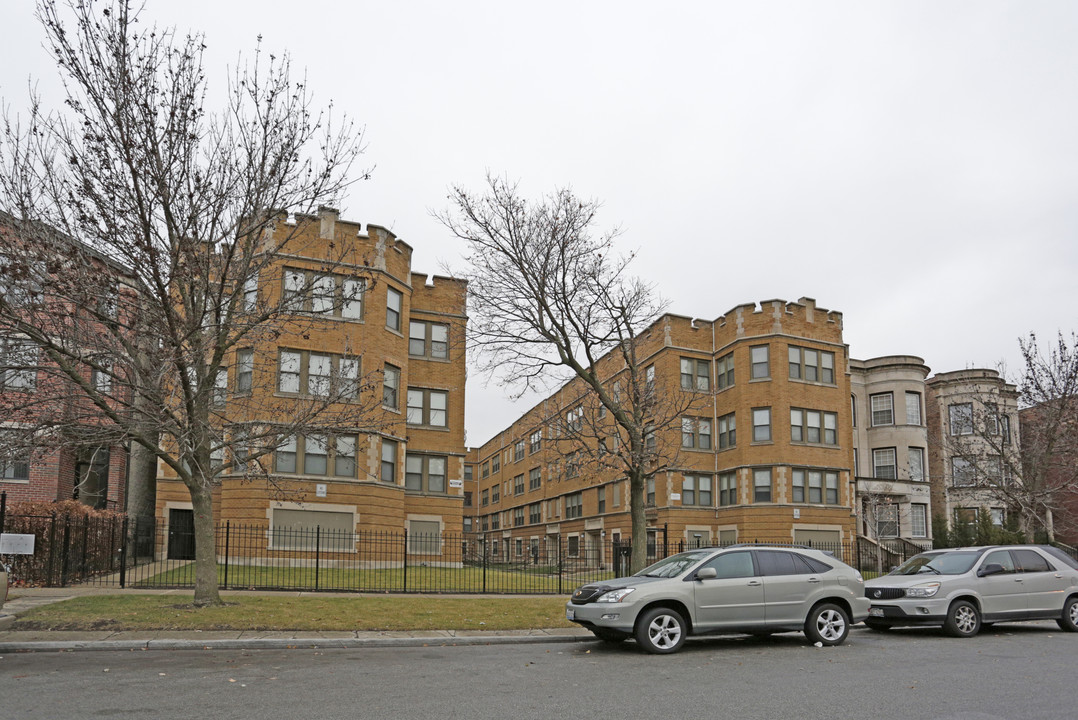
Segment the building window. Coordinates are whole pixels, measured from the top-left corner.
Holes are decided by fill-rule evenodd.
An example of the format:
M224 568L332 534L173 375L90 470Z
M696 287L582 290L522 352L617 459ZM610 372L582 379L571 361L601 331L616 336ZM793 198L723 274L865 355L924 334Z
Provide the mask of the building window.
M406 453L405 484L405 489L410 491L442 494L446 493L446 474L447 458L443 456L432 456L410 453Z
M393 288L387 288L386 327L392 330L400 332L401 324L402 302L403 296L401 292Z
M795 408L791 408L791 442L821 443L831 445L837 444L837 414L828 412Z
M896 479L896 453L895 448L881 448L872 450L873 458L874 478L885 479Z
M871 424L873 427L877 426L894 425L893 404L893 393L883 393L870 395L871 412L872 420Z
M383 399L382 403L384 407L395 410L399 408L400 369L390 364L385 364L383 374Z
M713 479L711 475L685 475L682 490L682 505L696 505L706 507L711 507L713 503L712 485Z
M9 338L5 338L0 345L0 389L7 391L34 391L36 384L38 350L36 345L28 340Z
M481 464L481 478L485 479L485 478L489 477L490 472L489 467L489 462L485 461Z
M356 397L360 361L356 358L347 358L305 351L281 350L279 355L278 378L278 393L301 395L301 388L305 388L306 395L314 397L327 397L335 391L342 399Z
M649 393L654 390L655 380L655 369L653 364L645 368L645 391Z
M682 418L682 447L695 449L708 450L712 448L711 439L711 420L703 418Z
M91 373L91 379L92 385L97 392L106 395L110 393L112 388L111 361L106 358L95 358L94 360L101 368L94 368ZM217 385L220 380L220 371L215 378L215 384L213 400L215 404L221 404L216 402L217 392ZM225 371L225 383L227 387L227 371Z
M1009 418L1006 414L1001 414L996 403L985 403L985 408L987 419L986 424L989 430L990 434L1001 436L1001 444L1009 444L1010 440L1010 425Z
M396 441L383 439L381 445L381 481L392 484L396 484L396 471L398 444Z
M536 502L529 505L529 524L537 524L542 521L541 514L541 503Z
M490 501L489 494L489 490L485 489L481 491L481 506L484 507L488 506Z
M491 491L491 503L495 504L500 502L500 491L501 485L499 483L492 486Z
M308 357L307 392L312 396L327 396L330 390L331 360L329 355L310 353Z
M647 478L646 483L645 504L650 507L655 506L656 499L655 488L655 482L654 478Z
M906 424L918 426L922 425L921 400L921 394L914 392L905 392L906 414Z
M737 493L737 477L735 472L727 472L719 475L719 505L724 506L734 505L738 503Z
M882 538L889 538L898 537L899 533L899 525L898 506L892 503L888 503L877 506L875 514L877 522L876 527L877 537Z
M363 315L363 300L365 288L365 284L363 280L352 278L344 278L342 284L342 297L341 316L350 319L361 319Z
M351 319L362 319L364 284L362 280L312 272L294 268L285 268L283 298L287 308L293 312L308 312ZM257 276L247 279L244 286L244 304L246 311L254 310L257 303Z
M515 495L523 495L525 486L523 473L518 475L513 478L514 492Z
M565 427L566 431L574 431L578 432L582 429L583 421L583 410L582 406L578 406L570 410L566 415Z
M312 284L311 308L312 312L320 314L332 314L335 306L335 287L336 285L334 277L330 275L315 275Z
M408 554L440 555L442 551L442 544L441 525L437 520L431 521L408 520Z
M765 345L763 346L755 346L750 349L751 359L751 379L765 379L770 377L769 362L769 347Z
M834 472L828 472L816 470L794 469L792 473L792 502L805 502L813 504L838 504L838 474Z
M680 379L682 390L710 391L710 361L688 358L680 358Z
M908 447L909 469L909 477L910 481L924 481L924 448Z
M955 456L951 458L952 474L952 479L954 487L964 487L976 485L976 473L973 464L964 458Z
M309 434L304 437L303 473L311 475L327 475L328 448L326 436L318 434Z
M448 359L448 326L444 324L421 321L410 321L409 328L409 354L413 356L441 359Z
M227 399L228 389L228 369L221 369L217 371L212 394L212 404L217 407L224 405Z
M756 469L753 471L754 487L754 503L767 503L772 501L771 468Z
M565 496L565 515L566 519L570 519L582 517L583 513L582 504L582 493L578 492Z
M541 470L538 466L529 470L529 490L532 491L540 489L541 485Z
M979 512L978 508L954 508L954 523L956 527L962 525L971 526L975 526L977 522Z
M911 536L916 537L927 537L927 504L910 504Z
M407 394L407 423L414 425L424 425L436 427L447 427L447 391L416 388L409 388Z
M653 425L647 424L644 428L644 438L645 450L650 451L655 451L657 444L655 430Z
M718 419L718 447L721 449L729 447L734 447L736 444L736 428L735 413L730 413L723 416Z
M356 478L356 458L357 437L353 435L328 436L318 433L308 434L286 438L278 447L276 453L275 468L278 473L296 473L298 468L302 468L301 472L306 475L329 476ZM240 472L245 469L247 454L246 446L234 451L234 457Z
M500 466L501 462L500 459L500 455L496 454L491 458L491 472L496 473L500 472Z
M789 346L789 375L791 379L800 379L812 382L819 382L829 384L835 384L834 361L834 353L793 346Z
M353 513L318 510L304 510L281 508L272 508L271 513L271 526L269 540L269 549L280 550L313 550L319 546L323 551L342 552L355 552L355 519Z
M519 462L523 460L525 456L525 442L523 438L515 442L514 449L514 462Z
M237 351L236 388L237 393L247 393L251 391L253 383L253 351L248 349Z
M717 364L717 385L720 390L734 385L735 374L734 365L734 354L731 352L718 359Z
M296 473L297 447L297 440L295 436L290 436L282 441L278 446L275 455L275 471L281 473Z
M21 459L10 456L6 458L0 458L0 480L6 481L27 482L29 479L29 471L30 463L25 459ZM10 437L13 431L4 431L0 430L0 435L6 435Z
M356 463L356 454L357 440L355 436L337 435L335 443L334 470L334 476L354 478L356 475L357 464Z
M953 404L948 407L948 411L950 430L952 436L973 434L973 415L971 403L961 403L959 404Z
M753 442L767 442L771 441L771 421L770 408L755 408L752 410L753 416Z
M567 538L567 555L570 557L579 557L579 536L572 535Z
M529 453L536 453L541 449L542 433L542 429L537 429L530 434L529 441Z

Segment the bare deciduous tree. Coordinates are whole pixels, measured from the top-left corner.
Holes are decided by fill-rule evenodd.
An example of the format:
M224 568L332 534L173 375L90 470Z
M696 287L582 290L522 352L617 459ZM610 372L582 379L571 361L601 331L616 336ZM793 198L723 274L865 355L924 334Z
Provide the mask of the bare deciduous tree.
M615 231L598 237L592 235L598 206L563 189L532 203L521 196L516 185L490 176L485 194L477 195L457 186L450 193L451 208L437 216L450 231L467 242L469 268L463 275L469 282L470 336L481 369L520 396L529 390L547 390L558 383L570 381L564 395L580 399L556 410L557 448L572 467L584 462L622 474L629 479L632 532L631 569L637 571L646 565L646 481L676 463L681 427L682 417L701 395L659 385L647 365L648 354L661 345L663 303L648 284L628 274L630 258L614 255Z
M27 116L5 116L0 151L0 207L10 213L0 266L0 333L36 348L38 388L4 411L20 415L22 435L34 443L124 444L143 449L150 464L165 463L187 485L194 509L196 544L196 605L218 604L212 494L223 473L242 469L249 475L267 476L265 458L286 438L310 428L347 427L363 433L380 425L380 380L373 376L336 379L311 399L275 399L270 391L221 404L222 383L241 348L252 350L250 366L236 370L259 377L257 362L276 363L272 349L283 332L303 334L302 323L319 320L300 311L322 292L310 275L288 285L280 256L299 255L317 262L319 271L366 279L365 261L351 248L325 242L311 248L280 208L305 216L341 197L362 147L362 134L348 121L332 122L330 113L316 111L305 83L292 80L289 60L259 51L231 77L227 105L218 113L207 109L202 37L146 25L139 11L123 0L106 5L72 0L65 9L52 0L42 0L37 7L48 45L64 77L67 95L63 112L46 113L35 96Z

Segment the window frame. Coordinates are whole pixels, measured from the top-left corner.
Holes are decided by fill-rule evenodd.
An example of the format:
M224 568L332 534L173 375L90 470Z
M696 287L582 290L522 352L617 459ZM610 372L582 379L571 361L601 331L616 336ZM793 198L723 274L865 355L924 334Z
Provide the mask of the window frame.
M892 391L880 393L874 393L869 396L869 401L870 427L875 427L892 426L895 424L894 409L894 395ZM876 404L877 398L883 399L886 398L888 402L888 407L877 409ZM884 413L886 413L887 420L883 421Z
M752 407L753 428L752 443L766 443L773 442L771 407ZM758 413L765 413L767 421L765 425L758 423ZM760 428L766 428L766 437L761 437Z
M873 478L877 479L898 480L897 470L898 466L897 447L890 447L872 448L873 470ZM890 464L878 462L877 458L887 453L890 453ZM891 475L880 475L879 469L891 467Z
M407 391L406 424L413 426L436 428L449 428L448 408L449 391L433 388L414 387L410 386ZM444 407L438 408L434 407L434 397L443 397ZM433 421L437 412L442 413L443 422L439 423ZM413 404L413 399L417 394L420 400L420 405ZM415 420L414 411L419 413L418 422Z
M385 327L397 333L401 332L403 313L403 293L395 288L387 286L386 309L386 314ZM397 307L393 307L393 299Z
M771 378L770 371L770 359L769 344L750 346L750 380L766 380ZM763 350L763 360L758 359L757 351Z
M710 361L706 360L688 357L681 357L679 366L681 389L687 391L709 392L711 388L711 376Z
M449 361L449 336L450 330L448 324L434 321L410 319L409 324L408 351L409 357L423 358L431 360ZM435 340L435 329L444 330L444 340ZM422 331L422 337L415 336L414 331L418 325ZM423 344L419 352L415 352L415 346L417 342Z
M428 453L405 452L405 491L418 494L437 495L448 495L448 456ZM434 472L435 463L441 463L441 474ZM435 484L435 478L441 477L440 488ZM418 461L418 472L413 468ZM414 481L418 478L418 486Z

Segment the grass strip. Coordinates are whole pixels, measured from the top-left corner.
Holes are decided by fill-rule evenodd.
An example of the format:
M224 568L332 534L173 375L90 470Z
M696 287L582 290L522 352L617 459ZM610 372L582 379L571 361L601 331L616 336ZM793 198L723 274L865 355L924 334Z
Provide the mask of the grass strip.
M540 628L577 627L565 620L565 597L535 598L444 598L427 596L341 597L227 596L225 606L197 608L175 595L103 595L78 597L32 610L18 616L11 630L212 630L403 631L444 630L518 630Z

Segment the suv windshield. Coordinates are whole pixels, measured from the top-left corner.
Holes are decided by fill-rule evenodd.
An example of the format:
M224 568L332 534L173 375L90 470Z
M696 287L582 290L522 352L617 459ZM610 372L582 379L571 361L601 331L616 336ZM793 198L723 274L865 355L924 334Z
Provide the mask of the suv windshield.
M902 575L913 575L921 573L949 575L955 575L962 574L970 570L981 555L981 551L957 551L955 552L929 553L920 554L910 559L894 570L891 574Z
M658 577L668 578L677 576L693 565L713 554L715 550L695 550L674 555L659 561L635 574L635 576Z

